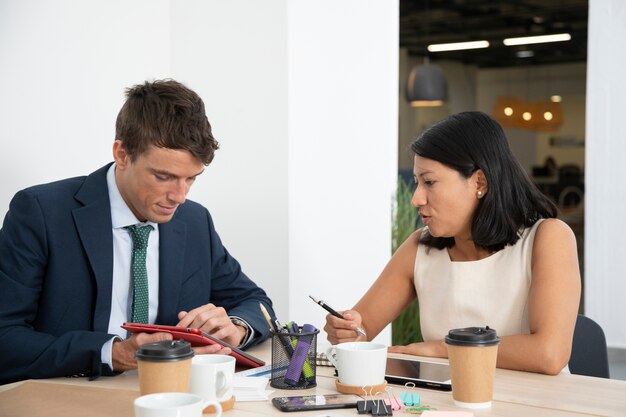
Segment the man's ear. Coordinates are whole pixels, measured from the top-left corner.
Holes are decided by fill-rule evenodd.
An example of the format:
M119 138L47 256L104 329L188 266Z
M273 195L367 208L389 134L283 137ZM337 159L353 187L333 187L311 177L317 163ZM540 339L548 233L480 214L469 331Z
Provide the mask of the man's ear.
M113 157L115 161L118 168L124 170L130 163L130 158L124 148L122 141L116 138L113 145Z

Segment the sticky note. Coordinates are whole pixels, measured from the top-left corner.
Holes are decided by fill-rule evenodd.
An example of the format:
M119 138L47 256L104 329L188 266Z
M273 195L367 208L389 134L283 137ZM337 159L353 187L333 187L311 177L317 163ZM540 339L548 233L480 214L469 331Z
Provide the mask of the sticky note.
M444 411L426 410L420 415L423 417L473 417L475 413L467 411Z

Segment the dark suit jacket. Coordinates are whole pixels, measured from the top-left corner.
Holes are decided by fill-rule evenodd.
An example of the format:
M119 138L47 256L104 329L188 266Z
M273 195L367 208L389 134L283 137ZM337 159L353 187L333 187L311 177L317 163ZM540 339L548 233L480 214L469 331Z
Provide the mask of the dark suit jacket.
M14 196L0 232L0 384L28 378L42 378L79 374L97 375L110 373L109 367L101 364L101 349L104 343L113 337L108 331L112 290L113 246L111 214L106 179L108 165L89 175L32 187L19 192ZM189 310L210 302L225 308L229 315L239 316L248 322L260 336L255 343L268 337L268 325L260 313L259 302L271 307L271 300L241 270L239 263L227 252L214 228L209 212L199 204L188 200L178 208L172 221L160 225L159 298L157 323L174 325L178 322L177 313L182 310Z

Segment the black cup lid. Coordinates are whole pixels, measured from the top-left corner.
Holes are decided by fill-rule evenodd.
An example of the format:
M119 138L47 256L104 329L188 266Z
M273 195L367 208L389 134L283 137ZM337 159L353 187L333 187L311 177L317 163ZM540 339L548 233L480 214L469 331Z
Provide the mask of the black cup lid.
M450 330L448 334L445 338L445 343L450 345L463 346L492 346L500 344L500 339L497 335L495 329L492 329L487 326L485 327L473 327L454 329Z
M145 361L160 362L167 362L183 360L194 356L190 343L183 340L172 340L170 341L164 341L145 344L139 347L135 355L136 359Z

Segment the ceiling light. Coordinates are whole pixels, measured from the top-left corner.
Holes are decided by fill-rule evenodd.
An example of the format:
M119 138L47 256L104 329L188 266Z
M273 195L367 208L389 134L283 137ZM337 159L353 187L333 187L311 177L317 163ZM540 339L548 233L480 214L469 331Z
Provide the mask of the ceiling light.
M521 45L530 44L543 43L564 41L568 41L571 39L571 35L568 33L560 33L562 34L546 35L525 37L507 38L503 40L504 45L509 46Z
M523 50L521 51L517 51L516 53L516 57L521 58L529 58L535 56L534 51L530 50Z
M551 102L553 102L557 103L562 101L562 97L559 95L552 95L550 98Z
M520 98L512 96L499 96L493 108L492 113L495 119L504 127L519 127L519 120L521 116L520 110L521 106Z
M447 98L447 81L443 72L439 66L430 64L426 58L424 65L413 67L408 78L406 93L407 99L413 107L430 107L443 105Z
M527 101L514 96L499 96L496 101L492 113L495 119L505 128L514 128L527 129L540 132L551 132L558 131L563 122L563 110L560 103L554 103L547 100L535 101Z
M455 43L433 44L429 45L427 48L429 52L439 52L459 50L477 49L489 47L489 42L485 40L479 40L481 41L459 42Z

